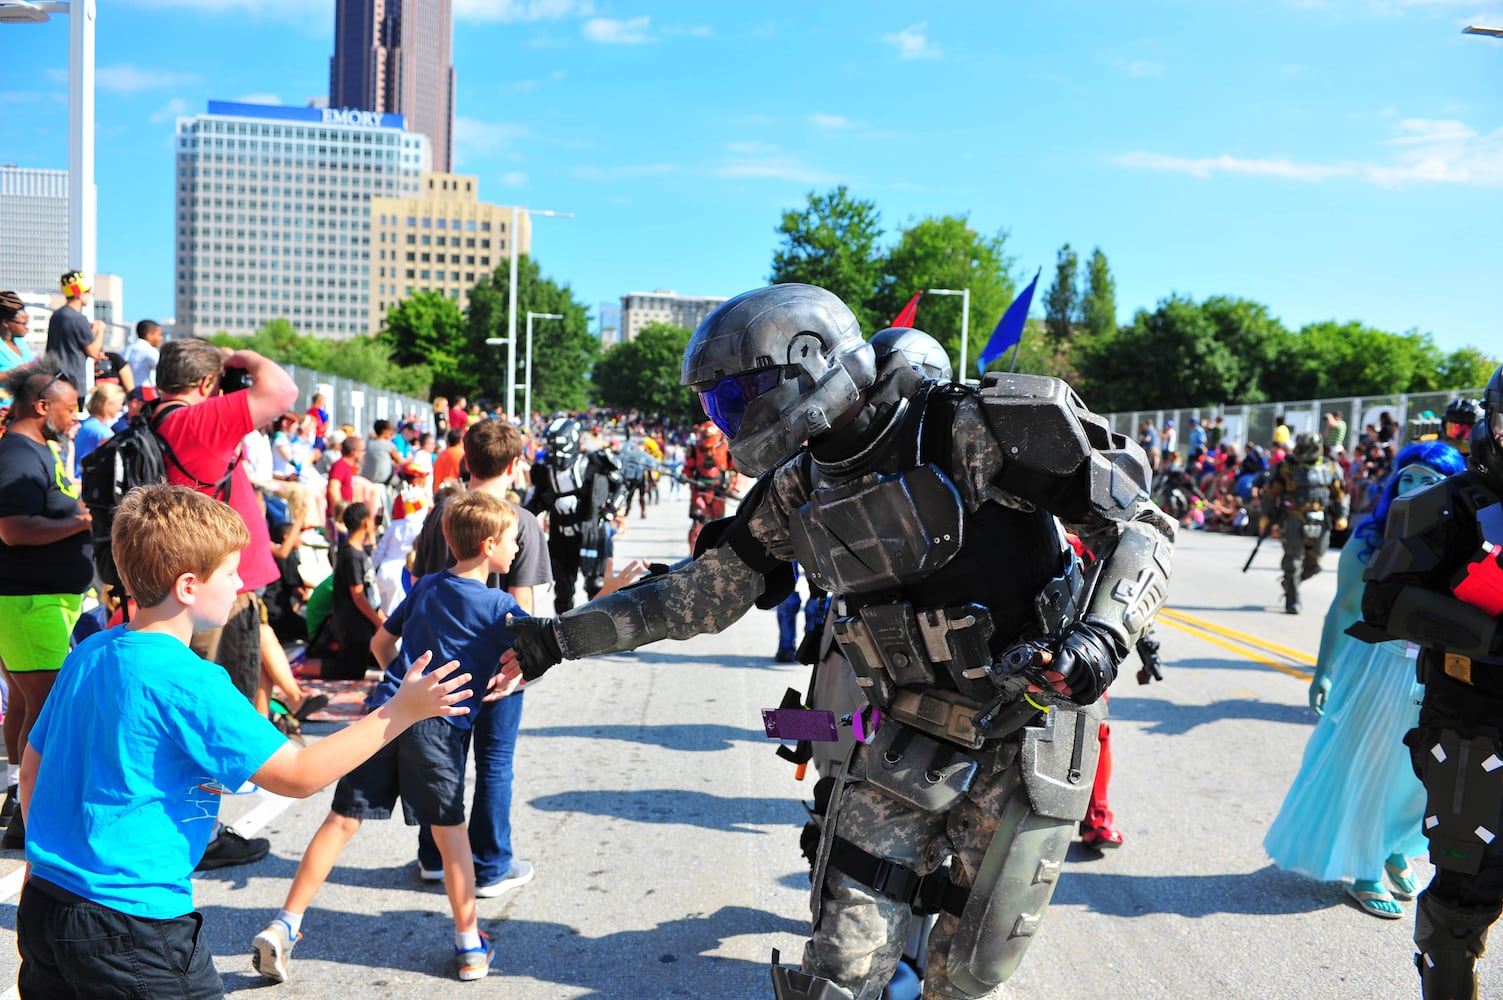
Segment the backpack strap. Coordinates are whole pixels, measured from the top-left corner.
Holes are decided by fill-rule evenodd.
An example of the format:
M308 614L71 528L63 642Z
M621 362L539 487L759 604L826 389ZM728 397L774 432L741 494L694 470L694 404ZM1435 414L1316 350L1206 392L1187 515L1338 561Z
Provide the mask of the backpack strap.
M176 455L170 444L160 430L160 425L168 413L179 408L186 408L188 404L178 401L169 401L156 406L147 420L148 426L162 447L164 454L181 473L194 483L197 488L210 491L210 497L229 504L231 494L233 469L242 456L243 444L237 447L232 455L225 473L217 482L211 483L200 480L187 469Z

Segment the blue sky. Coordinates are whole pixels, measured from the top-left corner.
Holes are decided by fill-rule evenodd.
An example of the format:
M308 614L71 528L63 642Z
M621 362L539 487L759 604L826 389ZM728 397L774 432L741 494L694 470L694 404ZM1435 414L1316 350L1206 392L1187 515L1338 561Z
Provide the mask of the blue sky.
M576 213L574 219L537 219L534 250L544 269L592 307L638 289L729 295L766 283L781 212L839 183L876 204L892 239L903 224L930 215L965 213L978 231L1006 230L1019 275L1051 269L1060 244L1105 251L1117 280L1120 321L1168 295L1237 294L1266 303L1286 324L1355 319L1386 330L1430 332L1440 346L1503 350L1496 298L1503 219L1503 40L1460 34L1465 23L1503 24L1503 0L1138 0L1132 3L837 0L740 4L591 0L456 0L457 171L480 175L482 199ZM333 0L98 0L100 270L123 274L129 316L171 314L173 130L177 114L204 112L207 99L253 99L298 104L327 91ZM66 167L66 19L42 26L0 26L0 162Z

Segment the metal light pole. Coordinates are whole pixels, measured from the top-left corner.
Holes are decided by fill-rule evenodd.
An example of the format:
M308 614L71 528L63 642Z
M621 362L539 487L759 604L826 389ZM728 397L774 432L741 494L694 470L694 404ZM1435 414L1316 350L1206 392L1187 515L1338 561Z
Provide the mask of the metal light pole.
M958 379L962 384L967 381L967 364L969 329L968 323L970 290L966 288L961 290L949 289L928 289L930 294L946 296L953 296L958 295L962 297L962 314Z
M552 319L564 319L563 314L539 313L528 311L526 318L526 356L525 365L526 375L523 419L520 425L524 430L530 426L532 397L533 365L533 329L532 325L535 318ZM515 420L515 415L511 415L511 419Z
M1484 35L1503 38L1503 28L1474 25L1463 28L1463 33L1479 35Z
M511 209L511 225L509 257L508 333L507 338L507 418L515 419L517 304L517 263L518 251L517 230L519 210L528 212L529 220L534 216L572 218L574 213L529 209L513 205Z
M69 267L81 270L92 287L95 281L97 264L97 196L94 174L95 74L95 0L0 0L0 23L40 23L48 21L53 13L70 15L69 76ZM92 316L91 306L84 309L85 315Z

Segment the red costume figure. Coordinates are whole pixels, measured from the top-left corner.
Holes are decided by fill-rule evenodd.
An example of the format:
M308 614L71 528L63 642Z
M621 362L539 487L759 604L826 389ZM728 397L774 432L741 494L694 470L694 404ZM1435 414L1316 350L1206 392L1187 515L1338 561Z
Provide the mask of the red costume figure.
M714 423L706 422L697 428L697 434L686 458L683 474L690 486L690 515L692 523L688 538L691 553L704 523L725 517L726 497L733 482L734 470L724 435Z

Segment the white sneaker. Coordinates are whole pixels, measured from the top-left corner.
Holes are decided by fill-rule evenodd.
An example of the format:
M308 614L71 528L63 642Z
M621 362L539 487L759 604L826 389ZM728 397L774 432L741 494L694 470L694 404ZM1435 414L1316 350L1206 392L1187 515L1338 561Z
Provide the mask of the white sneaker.
M422 866L420 861L418 867L419 876L422 881L433 882L441 882L444 878L444 873L441 868L436 870L428 869Z
M477 885L475 893L478 898L494 898L528 883L534 878L535 871L531 863L524 860L514 859L506 875L498 881L485 885Z

